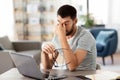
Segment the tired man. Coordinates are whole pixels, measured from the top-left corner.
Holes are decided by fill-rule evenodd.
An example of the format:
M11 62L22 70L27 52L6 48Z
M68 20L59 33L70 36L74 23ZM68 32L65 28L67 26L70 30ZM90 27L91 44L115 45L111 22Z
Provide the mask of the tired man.
M84 29L85 28L76 25L77 21L77 12L75 8L73 6L69 5L64 5L60 7L57 12L57 19L58 23L55 27L55 31L53 39L51 42L52 43L45 44L42 48L41 59L41 63L44 69L52 69L56 61L57 57L61 54L58 50L59 49L61 49L65 60L66 68L67 69L71 71L76 70L96 70L96 47L95 40L89 31ZM56 66L54 67L58 67L60 66Z

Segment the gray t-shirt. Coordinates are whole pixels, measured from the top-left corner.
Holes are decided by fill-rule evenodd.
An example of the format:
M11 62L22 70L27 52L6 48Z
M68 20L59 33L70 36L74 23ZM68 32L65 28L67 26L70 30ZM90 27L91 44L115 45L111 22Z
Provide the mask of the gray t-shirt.
M77 29L76 33L75 34L72 38L68 39L68 42L73 52L77 49L81 49L89 51L88 52L86 56L86 57L82 62L77 68L76 70L96 70L96 52L97 54L96 49L96 45L94 37L92 36L90 32L82 27L78 26ZM57 36L54 36L53 40L52 41L53 45L54 44L57 49L60 48L61 48L60 42Z

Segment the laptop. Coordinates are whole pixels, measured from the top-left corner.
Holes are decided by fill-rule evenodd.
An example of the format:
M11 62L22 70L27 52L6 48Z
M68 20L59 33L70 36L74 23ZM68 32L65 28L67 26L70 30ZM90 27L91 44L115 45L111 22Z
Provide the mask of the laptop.
M30 56L16 53L10 53L12 59L16 67L20 73L21 74L28 77L36 79L41 79L39 80L44 79L51 79L49 80L53 79L52 80L58 79L56 80L66 78L66 76L64 75L60 76L54 75L50 76L49 73L51 73L47 71L43 73L43 72L40 71L40 69L37 64L35 60L35 59Z

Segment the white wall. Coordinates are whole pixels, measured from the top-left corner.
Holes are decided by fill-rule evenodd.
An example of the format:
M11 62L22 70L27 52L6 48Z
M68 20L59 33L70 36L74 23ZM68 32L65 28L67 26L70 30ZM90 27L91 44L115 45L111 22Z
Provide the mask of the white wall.
M107 24L108 22L108 8L109 0L89 0L89 9L90 11L88 12L92 13L95 19L97 24Z
M118 34L118 45L117 52L120 52L120 0L109 0L109 6L108 13L109 11L108 16L108 21L107 28L113 28L117 30Z
M14 30L13 25L14 27L14 22L13 9L13 0L1 0L0 3L0 36L4 36L5 35L9 36L10 39L13 39L14 34Z
M101 23L103 23L107 25L116 25L114 26L118 25L116 26L120 25L120 0L89 0L90 12L91 13L94 15L95 19Z
M110 25L120 25L120 0L110 0L109 3L109 13L108 16L109 14L108 23Z

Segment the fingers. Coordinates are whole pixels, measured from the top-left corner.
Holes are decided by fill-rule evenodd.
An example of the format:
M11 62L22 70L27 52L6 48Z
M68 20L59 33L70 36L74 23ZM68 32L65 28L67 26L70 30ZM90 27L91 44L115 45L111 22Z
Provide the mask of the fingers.
M54 44L49 44L51 43L44 45L42 49L43 52L48 54L52 54L54 52L55 48L53 45Z
M64 29L65 28L65 24L63 24Z
M59 32L59 30L62 34L63 31L66 31L66 25L64 24L57 24L55 28L55 31Z
M63 24L64 31L66 31L66 26L67 25Z
M52 44L48 44L47 46L49 50L51 53L54 52L55 49L53 45Z

